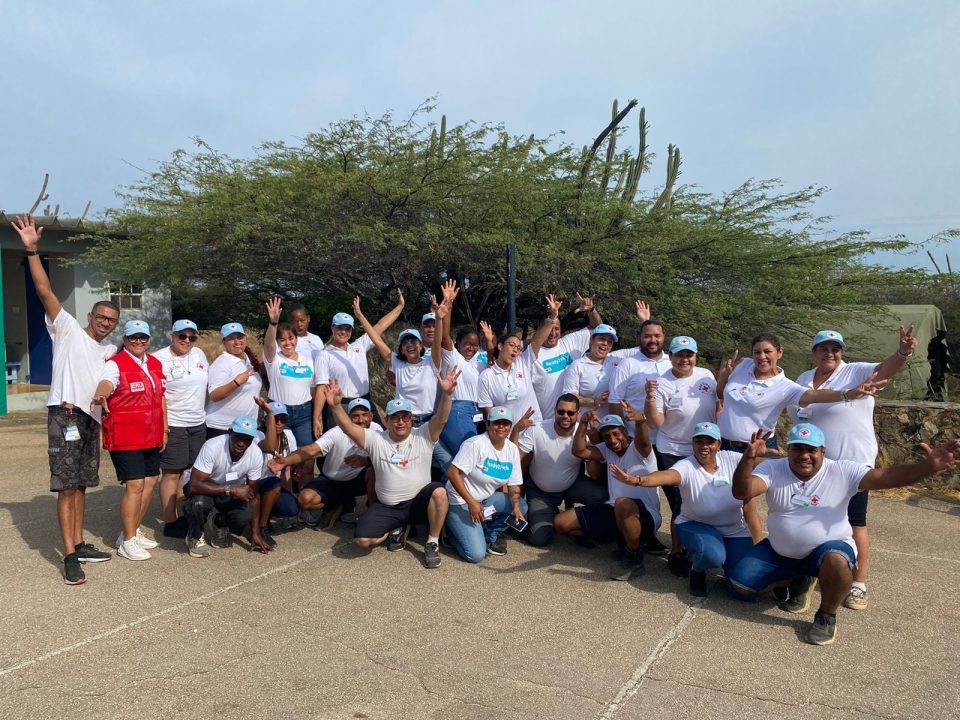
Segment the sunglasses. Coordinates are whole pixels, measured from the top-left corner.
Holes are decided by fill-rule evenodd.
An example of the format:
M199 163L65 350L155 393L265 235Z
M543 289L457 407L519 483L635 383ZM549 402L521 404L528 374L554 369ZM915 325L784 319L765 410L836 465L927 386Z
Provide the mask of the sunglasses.
M570 416L574 416L578 414L578 411L562 410L555 410L555 415Z
M144 343L150 340L149 336L143 335L135 335L131 336L127 336L127 339L132 342Z
M195 342L198 340L198 335L194 334L183 333L178 333L176 336L180 341Z

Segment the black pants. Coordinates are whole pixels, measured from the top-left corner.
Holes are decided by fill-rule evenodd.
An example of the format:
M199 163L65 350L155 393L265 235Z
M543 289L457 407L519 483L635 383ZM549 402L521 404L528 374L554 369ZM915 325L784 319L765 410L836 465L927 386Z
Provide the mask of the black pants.
M233 534L241 535L250 527L253 517L253 509L248 503L232 496L197 495L190 495L184 502L184 515L187 519L190 537L197 539L201 536L208 515L215 507L219 513L220 525L228 527Z

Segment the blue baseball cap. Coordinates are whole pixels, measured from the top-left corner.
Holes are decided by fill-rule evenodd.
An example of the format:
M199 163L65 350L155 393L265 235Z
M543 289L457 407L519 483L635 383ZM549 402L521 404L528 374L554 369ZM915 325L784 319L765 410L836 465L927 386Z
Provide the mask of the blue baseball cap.
M719 428L716 424L709 422L699 422L694 427L692 437L702 436L706 436L716 440L721 440L721 434Z
M406 329L400 333L398 340L398 345L402 345L405 339L412 337L418 341L422 343L422 337L418 330L414 329Z
M845 348L845 343L843 337L839 332L832 330L822 330L815 335L812 342L811 349L824 342L831 341L835 342L841 346L841 348Z
M695 353L698 353L698 346L696 341L692 337L686 336L677 336L672 339L669 348L670 354L685 350Z
M421 325L422 325L429 321L436 322L436 314L433 312L428 312L423 315L421 319Z
M348 313L341 312L335 314L332 319L331 326L337 326L346 325L352 328L355 324L354 318Z
M825 438L821 429L817 426L810 423L800 423L792 427L789 432L788 437L787 444L801 444L816 448L825 446Z
M386 415L389 416L396 413L403 412L407 412L412 414L412 407L409 401L403 398L397 398L388 402L386 408Z
M611 335L614 342L618 342L618 336L616 330L611 326L607 324L598 324L591 332L591 337L603 334Z
M511 423L513 422L512 412L506 407L502 406L496 406L489 410L486 418L487 422L501 421L505 420Z
M608 414L602 418L598 428L598 432L608 427L616 427L625 428L624 420L619 416L612 414Z
M238 416L231 425L231 431L235 433L249 436L255 439L257 436L256 422L251 417L245 416Z
M197 325L193 321L186 319L176 320L171 328L171 332L178 332L189 329L199 332Z
M288 410L285 404L278 401L273 401L268 403L268 405L273 412L274 416L279 415L289 415Z
M237 334L246 335L244 328L240 323L231 322L223 325L220 330L221 338L224 339L232 334Z
M372 410L370 402L363 398L355 398L348 403L347 410L348 414L358 407L362 407L368 410L368 411Z
M124 337L140 334L151 336L149 324L142 320L130 320L125 323L123 333Z

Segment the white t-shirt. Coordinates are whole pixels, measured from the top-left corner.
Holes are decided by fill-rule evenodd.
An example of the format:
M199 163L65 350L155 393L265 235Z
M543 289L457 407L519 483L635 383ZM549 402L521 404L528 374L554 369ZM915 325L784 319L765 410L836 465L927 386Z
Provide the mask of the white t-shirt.
M369 454L363 449L357 446L343 431L340 427L336 426L323 434L316 442L319 447L324 458L323 469L323 476L333 481L348 481L365 472L365 468L355 468L344 463L347 457L354 456L369 458ZM371 423L369 430L381 433L385 430L377 423Z
M297 336L297 342L296 349L298 353L307 356L315 356L324 351L324 343L320 337L314 333L308 332L306 336Z
M693 521L713 526L723 537L746 537L751 535L743 516L743 501L734 498L732 491L733 474L742 457L740 453L729 451L720 451L717 455L718 470L711 475L704 469L695 457L689 457L677 462L670 468L680 474L681 480L679 487L682 503L681 512L676 519L676 524Z
M461 471L466 489L473 498L479 502L491 497L502 485L521 486L522 482L519 451L513 443L506 439L501 450L497 450L491 442L487 432L464 440L452 463ZM452 483L448 480L446 486L449 501L454 504L465 505L466 501L453 487Z
M479 351L471 360L467 361L455 347L453 350L443 350L442 365L442 374L446 374L447 370L459 368L461 372L452 400L456 401L462 401L477 402L479 376L487 367L485 358L481 360Z
M835 460L845 459L874 467L878 450L873 418L875 398L870 395L859 399L846 402L813 404L802 408L796 405L789 406L788 413L794 422L810 422L819 427L824 433L826 440L826 457ZM841 391L854 389L868 381L878 367L877 363L841 363L819 389L829 389ZM798 376L797 383L806 388L813 388L814 370L809 370Z
M394 374L396 379L396 397L405 399L409 401L414 415L424 415L434 412L438 391L438 384L436 378L436 368L431 359L425 355L417 364L412 364L403 360L399 360L395 354L391 354L391 370Z
M590 330L585 328L561 336L556 346L551 348L541 347L532 369L534 389L544 420L553 420L556 401L562 393L562 382L564 373L573 362L589 350Z
M98 384L105 360L115 354L117 348L104 340L99 343L89 336L74 317L62 308L53 321L45 314L46 327L53 343L53 355L51 385L46 406L56 406L66 403L75 405L77 409L93 417L98 423L101 419L101 411L99 407L91 411L90 406Z
M614 505L618 497L626 497L639 499L653 518L655 529L661 525L660 503L657 488L628 485L621 482L613 475L610 465L615 464L631 475L647 475L657 470L656 457L652 450L646 457L642 457L632 441L623 456L618 456L603 443L596 446L597 450L601 453L608 467L607 471L609 499L607 504Z
M604 392L608 390L611 377L623 360L617 357L608 355L601 363L593 361L588 354L584 354L570 365L564 373L561 394L570 393L586 397L595 398ZM601 417L608 413L606 402L595 410Z
M712 372L705 368L695 367L690 377L677 379L672 368L658 380L658 389L655 395L655 407L664 414L664 422L658 430L656 446L660 452L676 456L686 457L692 454L692 437L694 425L703 422L716 422L716 408L717 404L716 381Z
M199 347L193 347L183 356L174 355L169 346L156 351L153 355L161 364L166 382L167 419L169 427L194 427L205 424L205 405L207 393L209 366L204 352Z
M375 487L378 500L385 505L395 505L413 499L421 489L431 482L431 464L433 450L435 443L430 436L429 425L425 424L418 428L413 429L409 436L400 443L394 442L387 431L381 432L371 429L366 429L364 447L370 456L376 479Z
M723 393L723 411L719 417L718 426L724 439L749 443L752 434L762 427L766 432L775 429L780 414L788 405L797 404L806 389L786 377L783 372L767 380L757 380L754 373L754 362L750 357L742 361L731 374Z
M343 398L353 398L362 396L370 392L367 352L374 346L372 340L365 334L353 342L348 344L346 350L342 350L331 344L326 346L325 350L329 380L338 379Z
M312 352L299 353L296 360L287 357L277 351L272 362L264 360L270 384L269 395L272 400L278 401L288 406L299 406L310 402L312 398L312 389L315 384L315 357Z
M217 401L209 401L206 408L206 426L217 429L228 429L236 418L240 416L257 417L258 409L254 399L259 396L262 386L260 375L253 373L244 384L234 390L224 399ZM224 351L211 365L208 378L208 392L212 392L215 388L231 383L236 376L243 372L253 370L252 365L245 355L239 358Z
M541 410L534 390L532 378L532 368L534 361L532 348L527 347L514 361L510 369L505 370L495 363L480 374L478 385L478 408L491 408L497 406L506 406L516 420L522 417L530 406L534 409L533 421L538 422L542 420Z
M849 501L859 490L860 482L871 467L858 463L824 459L820 471L806 483L801 483L790 469L788 457L763 463L752 472L767 485L766 499L768 510L768 536L773 549L782 556L798 559L808 556L816 547L830 540L845 541L856 553L856 548L847 514Z
M264 465L263 453L254 441L237 462L232 462L229 447L230 435L226 434L207 440L201 448L192 468L184 472L183 485L188 485L193 468L209 474L209 480L215 484L237 486L261 479Z
M557 433L554 421L545 421L523 430L518 440L520 450L526 453L533 453L529 468L531 480L542 492L559 493L571 487L583 471L583 461L572 454L573 434L564 438Z
M292 431L286 428L282 431L286 437L288 446L286 454L290 454L298 449L295 437ZM261 477L267 477L273 475L267 467L267 463L275 457L274 453L265 452L261 451L264 459L261 472ZM262 431L258 431L257 436L256 443L259 443L266 439L266 434Z

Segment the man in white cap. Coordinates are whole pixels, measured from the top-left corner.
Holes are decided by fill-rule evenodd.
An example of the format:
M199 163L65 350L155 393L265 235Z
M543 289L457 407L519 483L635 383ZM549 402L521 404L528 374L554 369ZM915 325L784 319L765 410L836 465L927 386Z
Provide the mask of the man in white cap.
M50 490L57 493L57 515L64 548L64 579L67 584L76 585L86 582L81 563L102 562L110 559L111 555L84 541L83 531L86 489L99 485L100 437L101 410L90 407L105 360L114 354L116 348L105 340L117 325L121 312L114 302L104 301L96 302L87 316L87 327L83 327L66 311L53 291L38 250L42 232L30 214L15 218L12 224L25 249L26 261L37 295L44 309L46 326L53 343L53 361L50 391L48 397L48 454L51 477Z
M395 551L404 548L408 524L427 521L429 527L425 551L425 564L428 569L440 566L439 538L448 510L447 494L442 483L431 481L431 463L433 451L449 415L459 370L455 370L442 377L436 374L442 393L436 412L428 423L414 429L411 404L403 398L392 399L386 406L386 431L381 433L369 428L364 429L353 423L341 404L341 392L337 382L333 380L327 390L327 402L339 427L354 443L368 452L375 475L375 500L360 517L355 532L358 547L369 549L389 541L388 550Z
M906 486L960 465L960 439L935 448L920 444L927 457L924 462L874 469L863 463L829 460L825 455L826 440L821 429L809 422L792 426L788 436L787 457L758 464L770 433L755 432L734 474L732 491L735 498L745 501L766 493L768 537L753 547L733 569L729 582L743 595L752 595L788 585L789 594L782 608L792 613L805 613L810 606L812 591L819 579L822 601L804 638L809 644L823 645L834 643L837 631L836 611L850 590L857 561L857 550L847 512L850 498L862 490L875 490Z

